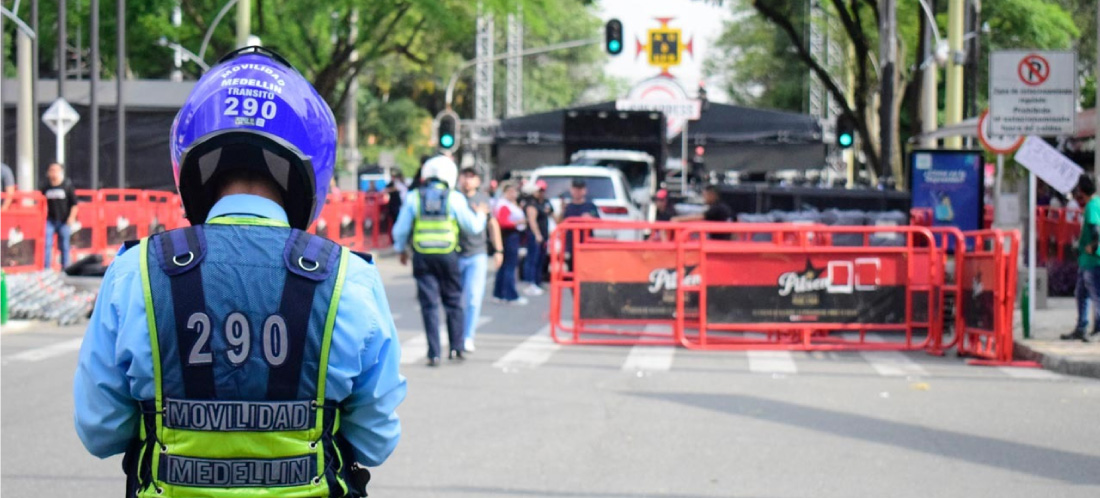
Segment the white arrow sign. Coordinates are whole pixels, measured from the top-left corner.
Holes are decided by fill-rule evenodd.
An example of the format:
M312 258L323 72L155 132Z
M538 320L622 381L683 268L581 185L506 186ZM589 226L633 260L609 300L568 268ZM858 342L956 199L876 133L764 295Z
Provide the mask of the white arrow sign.
M79 113L63 98L57 98L43 114L42 121L56 134L55 151L56 162L65 165L65 156L64 137L80 119Z

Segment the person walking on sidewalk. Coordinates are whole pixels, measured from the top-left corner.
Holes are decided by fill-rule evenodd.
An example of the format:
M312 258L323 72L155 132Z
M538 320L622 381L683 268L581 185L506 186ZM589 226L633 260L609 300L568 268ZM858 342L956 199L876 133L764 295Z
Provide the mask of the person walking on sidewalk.
M1097 248L1100 243L1100 199L1096 195L1096 185L1088 175L1082 175L1072 194L1074 199L1083 209L1081 224L1081 232L1078 239L1078 276L1075 291L1078 313L1078 322L1073 332L1060 336L1064 340L1075 340L1088 341L1085 332L1089 324L1089 308L1091 304L1093 318L1093 329L1090 336L1100 335L1100 257L1097 253Z
M47 205L47 214L45 252L45 269L50 269L52 265L55 234L60 255L62 270L70 265L70 249L71 225L75 222L78 211L77 200L72 182L66 177L64 167L58 163L52 163L47 170L47 184L41 190L46 199Z
M413 253L413 270L428 346L428 366L438 366L440 362L439 311L441 301L445 312L449 343L449 359L464 360L464 313L462 307L462 290L458 251L460 229L476 235L483 233L489 206L479 205L473 210L464 195L452 189L457 183L458 172L455 163L447 156L437 156L426 161L421 169L421 183L417 190L408 194L392 232L395 251L399 253L401 265L408 265L408 255L405 251L406 244L412 245Z
M488 237L482 233L477 233L466 230L460 230L459 247L460 256L459 265L462 280L464 317L464 351L469 352L476 351L475 343L476 329L485 292L487 277L487 245L491 242L494 248L493 256L496 270L500 268L503 261L503 245L499 225L494 217L489 217L487 223ZM460 173L459 184L461 191L465 194L471 209L491 204L488 195L480 191L481 181L480 173L476 167L466 167Z

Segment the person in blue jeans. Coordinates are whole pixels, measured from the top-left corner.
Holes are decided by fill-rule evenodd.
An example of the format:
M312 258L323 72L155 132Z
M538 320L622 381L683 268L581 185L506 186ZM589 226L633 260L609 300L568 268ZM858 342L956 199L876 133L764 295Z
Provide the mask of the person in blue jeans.
M1088 339L1085 333L1089 324L1089 307L1091 303L1094 318L1092 337L1100 333L1100 257L1097 253L1097 248L1100 243L1100 199L1096 195L1096 185L1088 175L1082 175L1073 192L1074 200L1083 208L1082 227L1078 242L1078 277L1075 290L1078 312L1078 322L1073 332L1060 337L1064 340L1079 340L1087 343Z
M549 229L549 218L553 213L553 206L545 197L547 185L544 180L526 185L524 189L527 196L522 204L527 220L528 232L526 242L527 253L523 265L522 279L528 284L524 291L528 296L538 296L543 294L541 287L544 264L547 256L546 245Z
M52 163L47 170L47 185L40 190L46 199L47 211L45 251L44 267L50 270L53 258L53 247L55 234L61 255L61 268L70 266L70 249L71 225L75 222L78 211L77 201L74 188L71 182L65 175L65 171L62 165L58 163Z
M475 342L476 330L486 286L488 257L487 252L488 244L491 240L494 250L493 256L496 269L500 269L503 260L503 246L499 226L494 218L490 217L487 225L488 237L483 233L476 233L466 230L460 230L459 241L459 263L463 292L462 300L464 309L464 348L466 352L475 352ZM472 210L481 205L488 205L490 201L488 195L480 191L481 181L480 172L474 167L466 167L460 172L459 185L461 192L465 194Z
M528 305L528 300L518 294L516 286L516 275L521 234L526 228L525 217L523 211L517 204L518 194L517 185L509 182L502 187L502 194L496 207L495 216L501 228L503 243L503 262L495 278L493 296L496 301L510 304L521 305Z

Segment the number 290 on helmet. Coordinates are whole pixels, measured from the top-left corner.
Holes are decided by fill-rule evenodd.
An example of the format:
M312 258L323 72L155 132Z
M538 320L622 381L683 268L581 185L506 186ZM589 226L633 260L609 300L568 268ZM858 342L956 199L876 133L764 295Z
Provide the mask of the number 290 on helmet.
M282 57L270 50L255 46L239 49L226 55L198 81L176 117L171 130L170 143L174 177L188 220L193 224L203 223L217 198L220 181L233 173L266 176L279 187L290 226L305 230L319 214L323 206L333 172L336 148L336 124L332 111L310 83Z

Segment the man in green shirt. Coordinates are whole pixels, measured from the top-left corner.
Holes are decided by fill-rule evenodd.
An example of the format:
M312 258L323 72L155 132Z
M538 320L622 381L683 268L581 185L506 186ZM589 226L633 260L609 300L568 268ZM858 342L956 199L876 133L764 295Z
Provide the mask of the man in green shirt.
M1088 307L1091 302L1094 318L1092 336L1100 335L1100 257L1097 253L1097 248L1100 243L1100 199L1096 195L1096 185L1088 175L1081 175L1078 183L1073 192L1074 199L1083 208L1081 232L1078 241L1078 275L1075 293L1078 310L1078 322L1073 332L1060 337L1064 340L1075 340L1088 341L1085 332L1089 322Z

